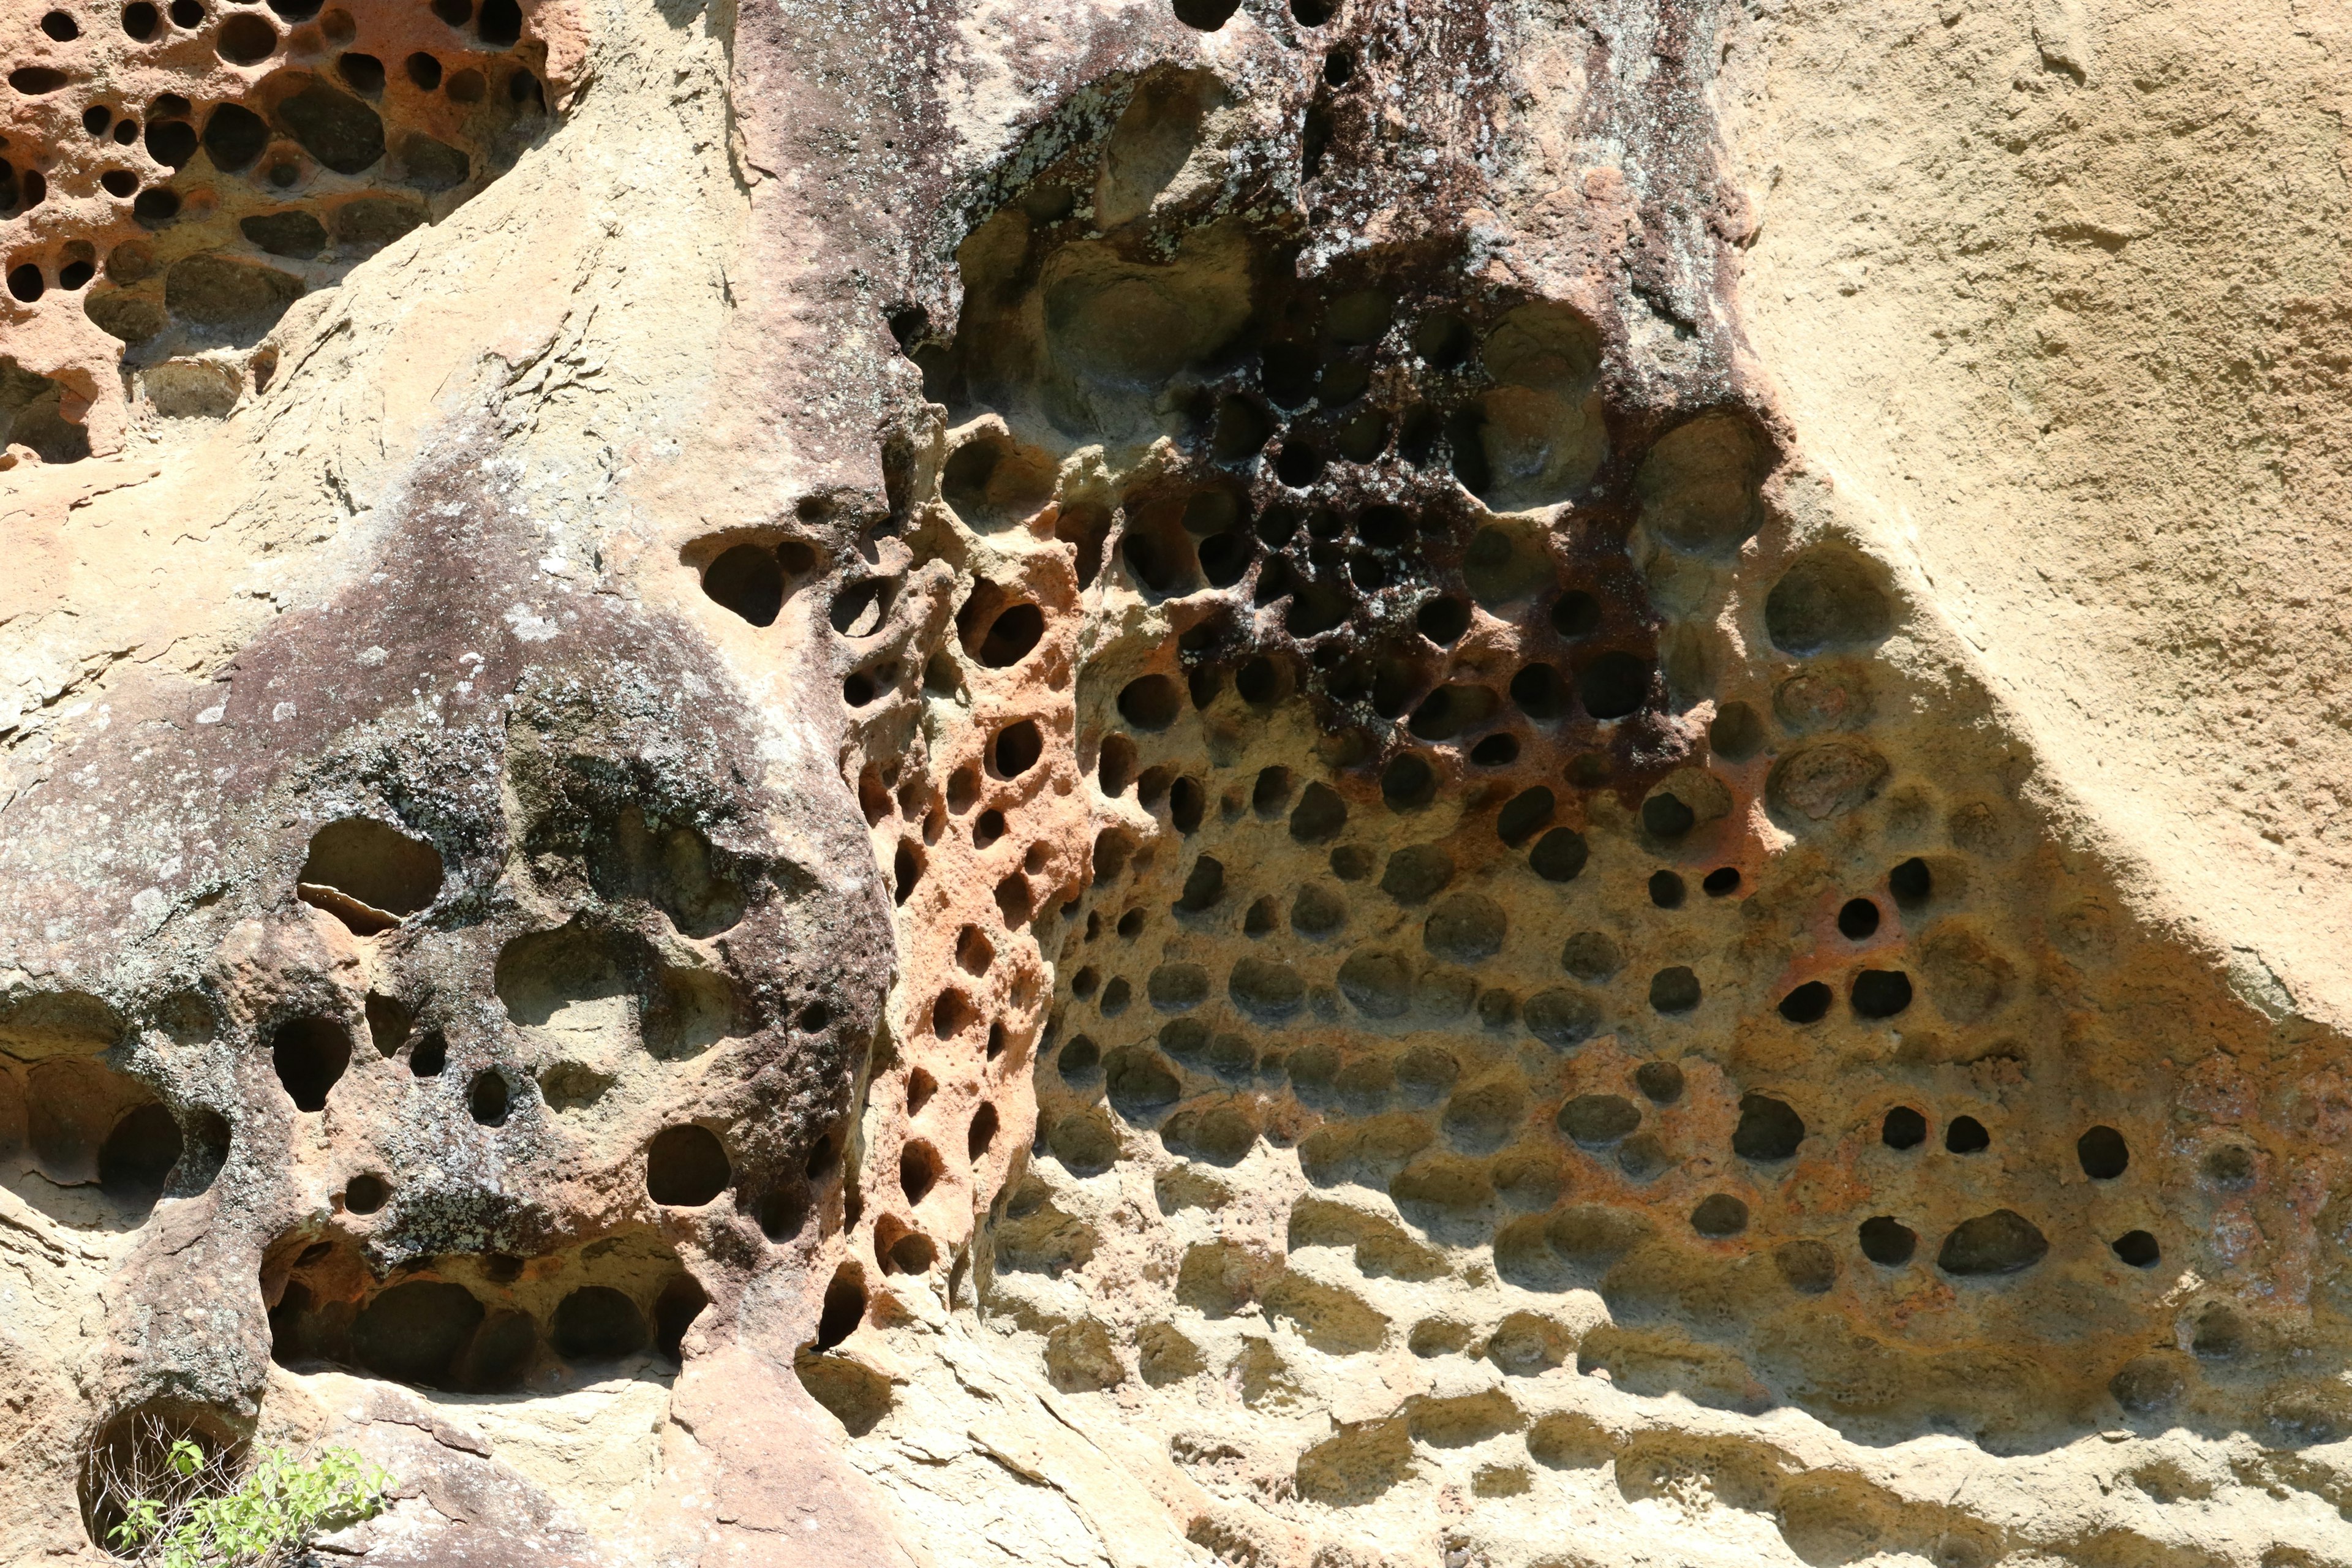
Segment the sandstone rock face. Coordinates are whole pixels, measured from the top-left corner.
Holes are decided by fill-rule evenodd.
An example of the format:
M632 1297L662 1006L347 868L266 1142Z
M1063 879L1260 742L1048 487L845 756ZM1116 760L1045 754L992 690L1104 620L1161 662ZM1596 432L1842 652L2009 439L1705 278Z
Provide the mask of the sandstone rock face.
M107 6L14 5L0 124L0 1562L89 1560L158 1444L357 1447L395 1476L394 1506L320 1551L369 1563L1126 1564L2352 1563L2352 1184L2332 585L2342 512L2346 26L2315 6L1189 0L1068 8L175 0Z

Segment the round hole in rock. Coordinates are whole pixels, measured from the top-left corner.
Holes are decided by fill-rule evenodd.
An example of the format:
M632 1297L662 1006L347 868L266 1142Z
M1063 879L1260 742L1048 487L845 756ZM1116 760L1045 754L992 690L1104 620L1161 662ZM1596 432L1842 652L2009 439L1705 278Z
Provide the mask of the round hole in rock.
M919 1067L910 1069L907 1081L906 1104L908 1115L910 1119L919 1113L937 1089L936 1080L930 1073Z
M313 835L296 880L302 898L333 914L360 935L373 934L429 906L438 895L444 881L444 863L436 847L372 817L347 817L330 823Z
M2161 1248L2156 1237L2146 1229L2135 1229L2115 1239L2111 1244L2111 1248L2116 1258L2125 1264L2135 1268L2147 1269L2155 1268L2161 1261Z
M352 1053L349 1035L339 1022L323 1018L310 1017L293 1020L279 1026L273 1038L273 1064L280 1080L298 1109L310 1113L322 1110L329 1092L348 1068Z
M405 72L411 82L421 90L428 92L439 88L444 69L437 58L428 52L417 51L408 56L404 63Z
M512 1105L512 1090L505 1076L496 1069L485 1069L477 1073L469 1085L467 1098L469 1114L478 1124L493 1128L502 1127L508 1120Z
M862 1271L856 1263L843 1263L825 1289L815 1335L816 1349L827 1352L844 1342L861 1324L868 1304Z
M184 1503L223 1495L232 1489L243 1446L215 1410L163 1398L114 1415L82 1450L79 1490L82 1521L90 1542L101 1550L91 1560L104 1563L114 1530L124 1521L128 1499L147 1498ZM181 1475L171 1451L180 1439L194 1443L205 1462L193 1479Z
M1854 1012L1864 1018L1881 1019L1897 1016L1907 1008L1913 997L1913 986L1909 976L1902 972L1866 969L1858 973L1852 983L1850 999Z
M383 1208L389 1199L391 1191L389 1184L383 1176L373 1173L364 1173L351 1179L344 1191L344 1206L349 1213L362 1215L374 1214Z
M1727 1238L1743 1233L1748 1226L1749 1218L1748 1205L1738 1197L1726 1194L1715 1194L1702 1200L1694 1209L1689 1216L1692 1228L1701 1236L1715 1239Z
M556 1352L569 1362L597 1363L621 1360L645 1348L649 1339L646 1322L635 1301L615 1288L590 1284L573 1290L558 1305L551 1325L550 1340Z
M58 9L44 14L39 24L41 31L51 39L59 42L68 42L79 37L80 31L78 22L68 13Z
M398 1382L446 1389L454 1386L453 1366L485 1319L485 1308L464 1285L449 1281L419 1279L395 1284L377 1294L351 1323L351 1345L356 1360L367 1370Z
M829 622L836 632L846 637L868 637L879 630L887 612L893 584L889 579L872 578L847 584L835 595L829 612Z
M412 1077L421 1079L436 1078L445 1069L446 1063L446 1037L439 1030L429 1030L418 1037L409 1052L408 1062Z
M1720 898L1728 896L1738 891L1743 879L1737 868L1722 867L1709 872L1702 880L1703 890L1710 897Z
M810 1195L804 1182L788 1177L765 1194L759 1205L757 1221L768 1240L778 1243L788 1241L798 1236L805 1223L810 1206Z
M1740 1104L1741 1116L1731 1139L1734 1152L1745 1159L1763 1163L1774 1163L1793 1157L1805 1134L1804 1123L1793 1108L1778 1099L1753 1093L1743 1096Z
M1675 795L1662 793L1652 795L1643 803L1641 813L1643 829L1653 837L1666 840L1678 839L1687 834L1696 823L1696 814L1688 805Z
M1550 788L1537 786L1520 793L1505 805L1496 818L1496 830L1498 838L1507 845L1515 847L1524 843L1549 822L1556 809L1556 799Z
M1571 697L1568 684L1550 663L1536 662L1522 668L1512 679L1508 690L1512 702L1532 720L1544 723L1566 716Z
M192 159L199 144L194 127L185 121L177 119L151 119L142 137L149 154L159 163L175 170L184 166ZM121 268L110 262L110 275L121 277Z
M1774 1263L1785 1282L1800 1294L1813 1296L1824 1294L1834 1286L1838 1269L1836 1257L1830 1247L1817 1241L1802 1240L1785 1243L1774 1250Z
M147 0L133 0L132 4L126 5L121 12L121 26L127 36L137 41L143 41L152 37L160 25L161 15L157 6Z
M1305 489L1310 486L1323 474L1325 460L1311 444L1301 438L1286 437L1276 462L1276 476L1283 484L1294 489Z
M112 122L112 110L105 104L91 104L82 111L81 121L86 132L95 137L104 135Z
M1990 1146L1990 1134L1981 1122L1972 1116L1961 1115L1951 1120L1948 1124L1944 1145L1948 1152L1958 1154L1969 1154L1981 1152Z
M928 1272L935 1265L936 1247L929 1238L919 1232L909 1231L889 1245L887 1255L891 1270L900 1274L919 1276Z
M941 993L935 1002L931 1016L932 1031L936 1038L943 1040L954 1037L977 1020L978 1015L969 999L960 991L951 988Z
M1043 611L1034 604L1020 603L1006 607L994 617L976 653L981 662L989 668L1003 668L1017 663L1040 641L1045 626Z
M837 1147L834 1139L828 1134L818 1138L811 1147L803 1164L803 1170L807 1179L813 1182L820 1182L829 1179L835 1168L838 1156Z
M941 1163L938 1155L927 1143L910 1142L902 1147L898 1165L899 1184L908 1205L919 1205L937 1184L941 1173Z
M1041 758L1043 748L1043 735L1038 724L1034 720L1021 720L999 731L992 743L992 767L1001 778L1014 778L1024 773Z
M2189 1349L2200 1358L2217 1360L2230 1359L2242 1352L2245 1342L2244 1324L2237 1314L2225 1305L2215 1303L2207 1307L2197 1319Z
M83 288L95 274L95 265L90 261L76 260L67 264L58 270L58 288L70 292Z
M180 211L181 203L178 195L168 189L157 187L141 191L133 201L132 216L145 226L159 227L171 222Z
M231 14L222 24L215 37L215 50L225 60L236 65L253 65L267 59L276 51L278 40L275 27L262 16L250 11Z
M1557 1124L1562 1133L1581 1147L1592 1150L1606 1147L1632 1134L1640 1126L1641 1113L1633 1104L1622 1096L1609 1094L1583 1094L1568 1100L1558 1114Z
M2012 1210L2002 1209L1962 1222L1947 1236L1937 1258L1938 1269L1958 1277L2000 1276L2019 1272L2039 1262L2048 1250L2048 1242L2037 1226Z
M730 547L716 557L704 571L700 584L708 597L756 626L772 625L784 600L785 576L773 549L757 543L744 543Z
M985 848L1003 837L1009 829L1004 814L1000 810L992 807L982 813L975 818L972 832L973 842L977 847Z
M518 0L481 0L476 25L477 37L485 45L499 48L509 47L520 40L521 28L521 14Z
M1768 738L1762 719L1749 704L1735 700L1722 705L1708 726L1709 744L1715 754L1731 763L1746 762L1762 750Z
M1475 745L1468 755L1473 764L1483 767L1503 767L1517 760L1521 745L1517 737L1505 731L1486 736Z
M1418 905L1433 898L1453 880L1456 868L1453 857L1435 845L1411 845L1395 850L1390 857L1380 884L1381 890L1402 904Z
M152 1101L131 1110L118 1120L98 1152L97 1167L100 1189L111 1199L131 1205L152 1205L161 1195L183 1153L184 1142L180 1126L166 1106Z
M1211 856L1202 855L1195 861L1187 878L1180 896L1173 907L1180 911L1196 913L1213 908L1223 899L1224 869L1222 862Z
M733 1173L723 1143L711 1130L692 1122L666 1128L648 1143L646 1156L646 1188L655 1202L666 1206L698 1207L713 1201L727 1186Z
M201 141L216 167L226 172L236 172L249 166L267 146L270 136L268 125L251 110L233 102L217 106L206 119Z
M2200 1163L2200 1173L2209 1184L2222 1190L2243 1190L2253 1185L2256 1173L2252 1152L2243 1145L2225 1144L2210 1150Z
M167 11L173 24L184 29L193 29L201 25L205 14L204 7L197 0L172 0Z
M1549 881L1561 882L1574 879L1589 862L1589 848L1582 836L1572 829L1559 826L1545 833L1530 853L1528 864L1538 876Z
M1890 602L1861 558L1834 547L1820 547L1800 556L1772 586L1765 601L1765 626L1773 645L1783 652L1801 658L1829 649L1864 646L1885 638L1893 624Z
M1238 0L1173 0L1171 8L1177 19L1188 26L1204 32L1213 32L1222 28L1238 7Z
M1677 1015L1690 1012L1697 1007L1702 998L1702 988L1694 972L1686 966L1672 966L1658 972L1653 978L1649 989L1649 1000L1654 1010L1664 1015Z
M1587 637L1599 630L1601 619L1601 610L1598 601L1591 594L1580 590L1569 590L1556 600L1549 613L1550 624L1562 637L1572 639Z
M26 66L12 70L8 77L9 85L18 92L26 96L38 96L58 90L66 85L70 79L61 70L48 67Z
M472 0L432 0L431 8L436 16L453 28L462 26L472 18Z
M1917 1235L1892 1216L1881 1215L1867 1219L1860 1226L1858 1234L1861 1249L1867 1259L1882 1267L1894 1268L1907 1264L1916 1253Z
M2122 1175L2129 1164L2128 1145L2120 1131L2109 1126L2100 1125L2088 1130L2076 1142L2078 1159L2084 1174L2095 1180L2112 1180Z
M1075 1085L1090 1081L1100 1069L1101 1057L1098 1046L1088 1036L1076 1036L1064 1045L1056 1054L1056 1069L1065 1081Z
M1891 869L1888 878L1889 890L1900 908L1916 909L1927 903L1932 892L1932 872L1925 860L1915 857L1900 863Z
M1116 702L1119 714L1129 724L1147 732L1166 729L1182 710L1176 682L1164 674L1152 674L1138 678L1123 688Z
M1269 705L1280 697L1284 684L1279 667L1271 659L1261 656L1251 659L1244 665L1235 676L1235 690L1246 703L1259 707Z
M656 1347L663 1357L673 1363L682 1363L684 1336L709 1303L708 1294L691 1276L680 1273L665 1285L656 1300L654 1313L654 1337Z
M46 280L40 268L37 264L26 263L9 269L6 275L6 286L10 294L19 301L29 303L38 300L46 289Z
M1650 900L1655 907L1665 910L1678 909L1685 902L1686 889L1683 878L1670 869L1659 869L1648 879L1647 886Z
M1449 595L1434 599L1423 605L1416 615L1416 625L1422 635L1439 646L1450 646L1468 629L1472 616L1470 605L1462 599Z
M1849 941L1862 942L1875 934L1881 922L1881 911L1874 901L1864 898L1856 898L1846 902L1840 910L1836 923L1840 933Z
M1599 656L1584 667L1578 678L1578 695L1588 714L1597 720L1606 721L1625 718L1637 710L1648 694L1654 668L1648 662L1631 653L1612 650Z
M1634 1082L1642 1093L1655 1103L1667 1104L1679 1100L1685 1089L1685 1073L1676 1063L1662 1060L1652 1060L1641 1064L1633 1073Z
M1564 943L1561 954L1561 965L1568 973L1590 983L1598 984L1613 976L1623 965L1623 954L1616 942L1603 931L1587 931L1571 935Z
M1780 1002L1778 1009L1783 1018L1793 1025L1808 1025L1820 1021L1829 1012L1834 994L1826 984L1813 980L1795 987Z
M1301 844L1327 843L1343 831L1349 816L1345 802L1332 787L1319 781L1307 784L1290 816L1289 830L1291 837Z
M983 1102L976 1110L970 1124L968 1134L968 1155L974 1163L978 1162L988 1152L1000 1127L999 1114L992 1103Z
M1290 9L1293 18L1305 26L1319 26L1328 22L1339 10L1339 0L1291 0Z
M1899 1151L1906 1151L1922 1145L1927 1136L1927 1123L1924 1115L1913 1107L1898 1106L1889 1110L1883 1118L1881 1131L1882 1142L1886 1147Z
M368 53L353 51L341 54L336 61L337 73L352 90L366 98L379 97L383 89L386 79L385 68L379 58Z
M1435 797L1438 783L1436 771L1425 757L1416 752L1408 752L1394 758L1381 774L1381 786L1383 799L1392 810L1409 810L1425 806Z

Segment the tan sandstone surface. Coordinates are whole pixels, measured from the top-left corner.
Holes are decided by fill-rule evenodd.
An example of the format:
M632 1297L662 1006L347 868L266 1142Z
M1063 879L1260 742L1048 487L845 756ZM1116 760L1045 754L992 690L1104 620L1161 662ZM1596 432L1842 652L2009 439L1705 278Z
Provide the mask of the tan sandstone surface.
M40 0L10 7L0 142L0 1563L98 1562L119 1473L180 1432L223 1454L343 1443L389 1468L395 1502L317 1554L378 1563L1410 1564L2352 1565L2352 1173L2338 585L2347 468L2347 16L2322 4L1314 0L1080 5Z

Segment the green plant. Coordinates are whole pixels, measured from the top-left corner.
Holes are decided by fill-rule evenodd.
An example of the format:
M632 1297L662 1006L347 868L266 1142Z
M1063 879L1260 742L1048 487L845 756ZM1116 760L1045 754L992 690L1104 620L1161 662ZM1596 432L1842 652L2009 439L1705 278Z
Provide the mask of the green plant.
M307 1462L283 1450L268 1450L232 1486L226 1454L211 1454L185 1436L172 1440L163 1458L170 1483L163 1496L132 1496L121 1503L124 1517L109 1533L117 1551L160 1568L275 1568L299 1555L321 1530L359 1523L382 1511L392 1478L348 1448L329 1448Z

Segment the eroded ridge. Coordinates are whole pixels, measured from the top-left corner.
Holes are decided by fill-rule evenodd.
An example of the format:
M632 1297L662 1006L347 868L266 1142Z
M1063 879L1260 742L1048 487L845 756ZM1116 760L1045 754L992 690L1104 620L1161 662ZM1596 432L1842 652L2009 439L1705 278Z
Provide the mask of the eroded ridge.
M439 219L500 174L549 125L551 37L558 72L568 57L561 11L509 0L442 0L426 5L130 0L130 4L20 7L11 17L6 88L0 95L0 319L10 345L0 367L0 441L55 463L119 445L127 410L146 420L223 415L269 381L275 358L258 346L297 298L340 282L354 265L421 225Z
M2352 1431L2338 1367L2340 1242L2305 1228L2286 1163L2335 1172L2322 1042L2278 1036L2126 916L2105 868L2053 828L2025 760L1887 563L1826 523L1819 480L1782 466L1780 435L1734 378L1665 394L1606 313L1475 268L1459 243L1333 247L1227 158L1229 89L1203 72L1149 74L1085 134L1036 150L958 250L963 307L951 333L912 310L894 323L943 419L894 463L903 521L877 549L889 585L835 602L850 706L874 717L845 761L896 887L909 973L893 1001L899 1061L877 1079L865 1125L877 1267L965 1284L960 1258L898 1248L931 1192L963 1188L926 1109L988 1099L989 1127L1027 1130L982 1037L994 995L957 975L1051 963L1050 1018L1034 1050L1034 1140L1009 1169L972 1150L971 1203L989 1206L970 1298L1033 1352L1051 1386L1144 1422L1205 1495L1192 1539L1236 1561L1346 1561L1346 1538L1412 1536L1442 1497L1462 1510L1447 1548L1531 1561L1524 1522L1570 1502L1694 1496L1810 1562L1884 1548L1974 1563L2055 1540L1877 1474L1854 1446L1958 1432L1992 1455L2041 1455L2101 1426L2254 1432L2286 1450ZM855 1331L848 1297L803 1378L887 1467L896 1361ZM1802 1415L1803 1441L1738 1438L1736 1419ZM2273 1109L2257 1113L2242 1052L2266 1054ZM1000 1025L1025 1043L1035 1017L1025 993ZM1308 116L1292 157L1328 159ZM2311 1295L2282 1300L2271 1278L2314 1279Z

